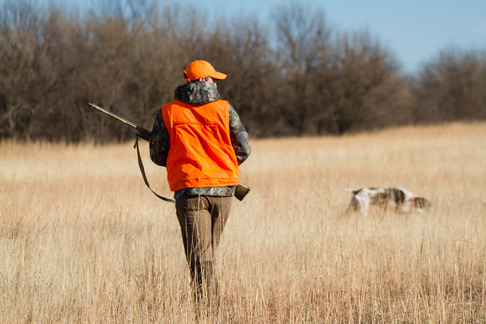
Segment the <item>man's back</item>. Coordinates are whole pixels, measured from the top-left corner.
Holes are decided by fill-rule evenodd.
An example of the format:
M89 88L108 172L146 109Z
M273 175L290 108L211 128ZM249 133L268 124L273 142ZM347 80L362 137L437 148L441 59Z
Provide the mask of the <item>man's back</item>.
M193 105L178 100L162 106L162 116L169 135L171 151L167 160L168 179L172 192L186 188L207 187L234 186L238 184L238 164L234 149L231 144L229 120L229 105L227 101L218 100L203 104Z

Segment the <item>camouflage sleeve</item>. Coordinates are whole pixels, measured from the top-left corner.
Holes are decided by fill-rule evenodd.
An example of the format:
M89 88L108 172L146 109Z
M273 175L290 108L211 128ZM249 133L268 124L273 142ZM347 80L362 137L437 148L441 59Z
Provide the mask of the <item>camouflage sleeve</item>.
M150 143L150 156L152 161L156 164L162 166L166 166L167 157L170 147L169 136L168 131L163 121L161 110L159 110L155 120L151 134Z
M251 152L251 149L249 143L249 137L247 132L237 113L230 103L229 105L230 128L230 132L232 145L235 151L238 162L238 165L242 163L247 159Z

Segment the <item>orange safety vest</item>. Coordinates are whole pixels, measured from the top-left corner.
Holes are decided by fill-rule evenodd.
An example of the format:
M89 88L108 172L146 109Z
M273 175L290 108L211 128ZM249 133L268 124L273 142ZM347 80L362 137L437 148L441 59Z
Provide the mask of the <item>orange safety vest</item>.
M229 103L223 99L200 105L192 105L179 100L175 100L161 107L163 120L169 134L170 144L166 167L169 186L172 191L196 187L208 187L233 186L238 184L238 165L236 155L230 139L229 124Z

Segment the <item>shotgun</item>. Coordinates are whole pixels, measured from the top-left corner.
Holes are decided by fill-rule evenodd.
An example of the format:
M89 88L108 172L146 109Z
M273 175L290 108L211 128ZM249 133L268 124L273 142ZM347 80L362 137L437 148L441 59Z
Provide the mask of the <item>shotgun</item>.
M133 147L137 149L138 161L139 165L144 181L147 186L156 196L165 201L172 202L176 202L172 199L161 196L153 191L150 186L146 177L143 165L139 151L138 142L139 137L149 142L150 142L151 132L144 128L99 106L93 103L88 102L88 106L89 106L119 121L137 130L138 131L135 144ZM237 184L235 191L235 197L241 201L247 195L251 188L250 187L240 183Z

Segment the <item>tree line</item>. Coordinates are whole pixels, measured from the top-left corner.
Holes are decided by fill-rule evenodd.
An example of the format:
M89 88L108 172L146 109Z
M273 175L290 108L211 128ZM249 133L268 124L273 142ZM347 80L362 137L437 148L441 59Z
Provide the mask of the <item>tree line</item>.
M405 76L393 54L367 31L340 32L329 24L323 11L293 3L276 7L269 22L262 23L256 19L232 17L207 21L195 9L174 5L158 6L156 1L121 0L108 2L83 14L66 10L52 4L44 9L26 0L16 1L7 0L0 12L0 139L64 141L71 142L90 140L105 142L125 140L133 136L133 131L89 109L86 102L91 101L150 129L157 110L163 104L172 100L175 88L183 82L182 71L188 63L196 59L205 59L229 76L218 88L223 98L228 99L239 113L251 136L264 137L341 134L406 124L445 122L459 120L485 120L486 113L486 56L484 51L449 48L442 50L414 76Z

